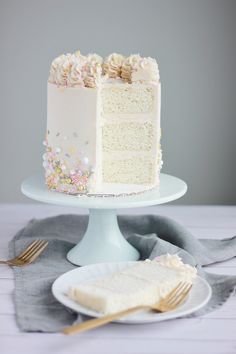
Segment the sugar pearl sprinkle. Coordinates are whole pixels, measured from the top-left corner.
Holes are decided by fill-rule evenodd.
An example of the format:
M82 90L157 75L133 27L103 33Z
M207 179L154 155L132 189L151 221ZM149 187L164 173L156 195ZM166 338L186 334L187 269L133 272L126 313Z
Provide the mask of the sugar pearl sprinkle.
M47 137L43 143L46 148L46 151L43 156L43 166L45 169L46 183L49 189L70 194L74 194L87 193L88 189L89 179L92 173L92 167L89 163L89 159L85 156L80 160L76 168L72 170L68 168L66 160L60 157L61 149L59 146L54 149L50 146L49 147Z

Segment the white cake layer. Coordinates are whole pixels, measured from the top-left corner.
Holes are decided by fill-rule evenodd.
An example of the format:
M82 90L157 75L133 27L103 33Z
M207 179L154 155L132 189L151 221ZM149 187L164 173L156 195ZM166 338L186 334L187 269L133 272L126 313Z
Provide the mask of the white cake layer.
M102 147L103 151L135 151L139 152L152 150L154 148L154 144L156 144L156 139L154 139L155 130L153 124L150 122L141 123L133 122L126 122L128 123L111 124L107 124L103 126L102 131Z
M192 283L196 275L196 270L192 267L183 264L177 256L166 255L163 262L151 261L139 262L135 265L125 270L91 283L83 284L73 287L69 289L68 296L82 305L98 312L106 314L117 312L133 307L141 305L151 305L157 302L168 294L171 290L175 288L180 281ZM172 264L167 264L171 260ZM168 262L165 261L168 257Z
M134 85L130 91L130 84L120 84L118 85L107 85L101 90L102 102L103 100L102 114L123 113L144 113L148 112L153 111L155 103L155 97L154 90L150 87L142 85L142 90L140 90L140 85Z
M150 159L150 157L147 159L137 156L131 158L126 158L126 157L113 160L103 160L103 181L107 183L122 183L126 184L130 183L135 184L150 185L158 183L157 163L154 159Z

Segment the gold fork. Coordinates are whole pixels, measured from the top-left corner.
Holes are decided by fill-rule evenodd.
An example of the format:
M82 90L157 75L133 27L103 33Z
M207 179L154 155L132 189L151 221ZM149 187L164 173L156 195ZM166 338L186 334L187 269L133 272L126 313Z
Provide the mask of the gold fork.
M36 240L30 244L26 249L17 256L12 259L4 261L0 261L0 264L7 264L11 266L23 266L32 263L42 252L46 247L48 245L48 241L44 240Z
M94 328L105 324L115 320L133 313L145 310L152 310L158 312L165 312L170 311L175 309L182 304L185 300L190 290L191 290L192 284L186 283L181 281L167 296L159 301L153 305L144 305L138 306L122 311L109 315L94 319L89 320L84 322L80 324L76 324L65 328L62 332L65 334L72 334L80 332Z

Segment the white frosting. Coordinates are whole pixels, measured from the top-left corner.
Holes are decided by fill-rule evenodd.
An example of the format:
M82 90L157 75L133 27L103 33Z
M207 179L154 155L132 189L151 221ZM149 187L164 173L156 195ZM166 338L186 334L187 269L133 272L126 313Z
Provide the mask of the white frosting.
M103 61L103 58L95 53L91 53L93 54L88 54L87 59L88 62L93 63L97 63L101 65L102 65Z
M72 65L70 71L68 75L67 82L68 86L73 86L71 87L78 86L84 86L84 78L83 65L81 62L77 61L75 61Z
M70 54L66 54L68 55L62 55L58 57L52 62L49 79L49 82L58 84L59 85L66 86L67 84L67 76L69 72L70 60Z
M139 62L141 58L140 55L136 54L138 55L132 55L127 58L126 59L123 63L121 72L121 76L124 81L131 83L132 81L132 77L131 77L134 65L135 65Z
M121 76L122 65L123 65L125 58L124 56L116 53L113 53L106 58L104 62L103 67L105 75L108 75L109 78L120 78Z
M47 124L47 129L49 133L47 136L49 146L54 149L59 149L58 153L64 164L69 172L73 171L79 165L85 166L89 163L95 170L94 185L89 186L94 189L99 188L99 169L98 158L99 150L96 146L97 136L97 128L96 128L98 112L97 113L98 97L98 93L97 89L92 90L83 87L67 88L61 88L49 83L48 86Z
M185 272L185 274L191 278L192 276L196 275L197 271L196 268L193 267L187 264L184 264L179 256L175 254L174 255L168 254L164 255L162 255L156 258L155 261L159 262L157 263L159 264L166 267L173 268L180 271Z
M152 58L143 58L138 62L137 62L133 65L133 69L131 75L131 81L134 82L138 82L136 81L143 82L158 82L160 78L159 73L158 66L156 60Z
M94 88L100 86L102 75L102 68L100 63L94 60L90 60L92 61L88 61L85 66L85 72L84 83L86 87Z
M184 265L181 259L177 254L173 254L173 255L166 253L168 254L162 255L160 256L155 259L159 264L170 267L174 268L178 268L183 266Z
M84 86L92 88L100 86L103 81L111 78L115 79L120 78L124 81L129 83L144 82L151 83L159 81L159 73L157 64L155 60L151 58L142 58L139 54L132 55L126 58L120 54L114 53L108 56L105 60L100 56L94 53L86 56L83 55L78 51L72 54L70 53L61 55L52 61L50 72L49 82L57 84L59 86L69 87ZM102 67L104 72L102 74Z
M138 55L132 55L126 59L123 64L122 67L121 77L126 81L131 83L142 82L155 82L157 83L160 79L158 67L157 63L155 59L149 57L147 58L143 58Z

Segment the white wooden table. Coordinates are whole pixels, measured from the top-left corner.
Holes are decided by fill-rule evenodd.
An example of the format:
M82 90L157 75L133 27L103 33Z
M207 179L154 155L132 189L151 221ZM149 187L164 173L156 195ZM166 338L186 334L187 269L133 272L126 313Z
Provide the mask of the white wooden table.
M23 333L18 329L15 319L15 313L13 301L14 284L12 271L10 267L1 264L0 269L0 353L5 354L30 353L39 354L68 354L72 353L91 354L168 354L172 353L177 354L206 354L236 354L236 296L232 297L223 307L207 315L196 318L181 319L146 325L134 325L112 324L87 332L72 336L66 336L58 333L54 334L42 333ZM172 217L187 227L198 237L205 238L223 238L232 236L236 234L236 207L186 206L160 206L142 209L129 210L125 212L138 214L147 213L157 213ZM72 208L67 208L38 204L17 205L11 204L1 204L0 209L0 259L6 259L8 255L8 242L20 228L24 226L31 218L41 218L62 213L85 213L85 211ZM226 262L208 267L208 271L226 274L236 274L236 258Z

